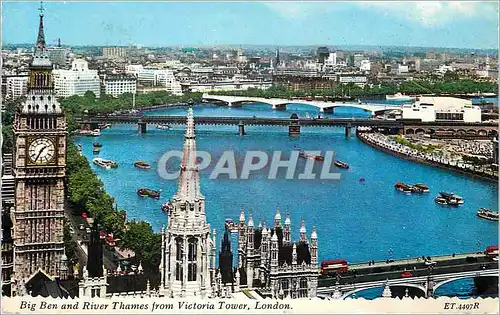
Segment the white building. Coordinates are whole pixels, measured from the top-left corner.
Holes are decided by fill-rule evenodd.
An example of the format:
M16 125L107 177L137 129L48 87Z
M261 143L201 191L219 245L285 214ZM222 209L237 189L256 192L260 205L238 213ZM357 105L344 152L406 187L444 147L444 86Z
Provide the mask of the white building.
M335 67L337 64L337 53L335 52L330 52L328 57L325 60L325 67Z
M272 82L254 81L227 81L223 82L219 82L197 83L181 83L183 92L206 92L223 91L246 90L250 88L264 89L268 89L272 86Z
M398 67L397 72L398 74L407 73L409 72L409 66L407 65L403 65L399 64Z
M182 95L182 90L180 82L176 78L172 70L167 69L163 69L145 68L141 65L128 65L126 69L126 73L132 75L136 77L138 82L150 86L158 86L165 87L165 90L170 93L176 95Z
M104 93L115 97L121 94L126 93L130 93L135 94L137 91L137 78L132 75L107 75L104 80Z
M91 91L98 97L100 97L100 80L97 70L88 69L88 62L82 59L76 59L72 62L72 66L70 70L53 70L54 85L57 96L64 97L75 95L83 96L87 91Z
M23 96L27 94L28 81L29 77L27 75L25 76L19 76L7 77L6 82L6 93L5 97L8 99L15 99L15 98Z
M366 60L362 60L360 66L360 71L370 71L371 69L371 64L369 60L365 59Z
M353 83L357 85L364 86L367 82L367 78L365 75L347 74L343 74L338 76L338 82L342 84L344 84Z
M473 122L481 122L481 110L479 106L471 105L473 101L450 97L419 97L414 104L405 104L402 108L402 119L420 119L425 122L442 121L460 121L472 123Z

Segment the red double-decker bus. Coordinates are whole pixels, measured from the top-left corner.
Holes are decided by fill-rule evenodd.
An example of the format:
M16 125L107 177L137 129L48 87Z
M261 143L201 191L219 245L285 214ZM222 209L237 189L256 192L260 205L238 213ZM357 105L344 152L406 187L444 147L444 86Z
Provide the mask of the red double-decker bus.
M485 251L485 255L488 256L497 256L499 255L499 251L498 246L494 245L486 247Z
M321 265L321 274L326 275L337 274L344 273L348 271L348 264L346 260L344 259L337 259L333 260L327 260L322 262Z

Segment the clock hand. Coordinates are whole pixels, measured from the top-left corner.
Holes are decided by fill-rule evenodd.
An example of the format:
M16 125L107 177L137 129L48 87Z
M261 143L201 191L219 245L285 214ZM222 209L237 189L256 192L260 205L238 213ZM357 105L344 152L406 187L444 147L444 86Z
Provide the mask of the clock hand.
M34 161L37 161L41 154L47 147L48 146L46 146L42 148L39 152L37 156Z

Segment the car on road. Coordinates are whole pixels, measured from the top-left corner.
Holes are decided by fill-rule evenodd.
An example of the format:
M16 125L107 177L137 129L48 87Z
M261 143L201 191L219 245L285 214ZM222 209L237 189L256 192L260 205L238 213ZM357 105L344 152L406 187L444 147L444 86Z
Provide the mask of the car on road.
M434 265L437 263L434 261L425 261L425 265L430 266Z
M80 224L79 227L80 230L84 230L85 229L84 224Z
M408 271L405 271L401 273L401 277L405 278L412 277L413 275L412 273Z

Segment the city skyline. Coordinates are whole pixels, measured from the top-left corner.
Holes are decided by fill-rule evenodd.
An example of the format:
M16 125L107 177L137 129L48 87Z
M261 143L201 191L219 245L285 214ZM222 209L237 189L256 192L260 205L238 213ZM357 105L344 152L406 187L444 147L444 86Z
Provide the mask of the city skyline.
M45 23L48 30L47 43L53 46L60 37L63 44L78 46L89 45L103 46L110 45L176 46L271 45L282 46L343 45L398 46L421 47L496 49L498 45L498 4L494 2L399 2L395 3L381 2L318 2L312 3L290 2L155 2L140 3L136 2L85 2L60 1L45 3L46 13ZM36 24L38 2L3 2L3 44L31 43L36 35L31 33ZM19 28L19 21L23 21L25 26Z

